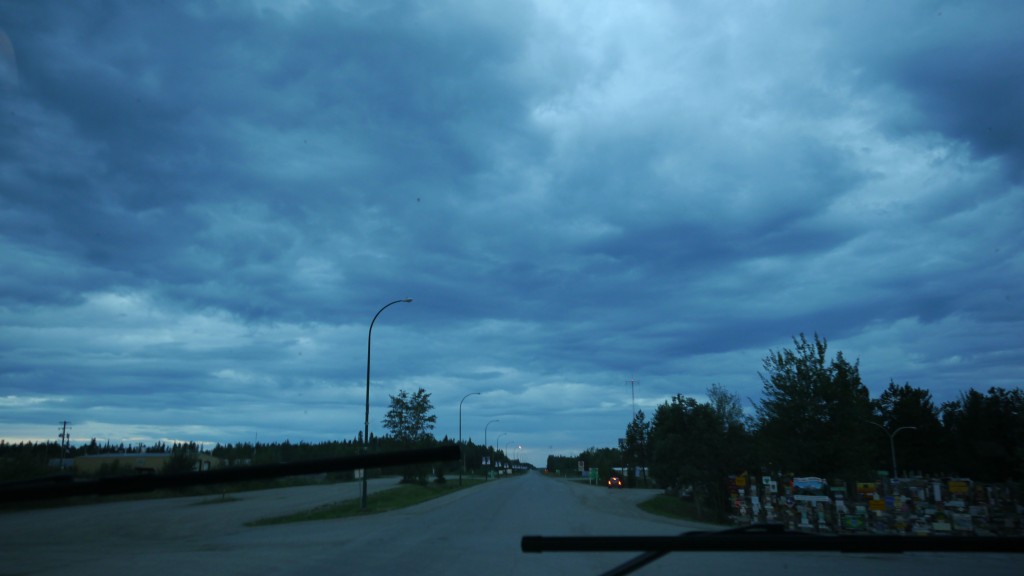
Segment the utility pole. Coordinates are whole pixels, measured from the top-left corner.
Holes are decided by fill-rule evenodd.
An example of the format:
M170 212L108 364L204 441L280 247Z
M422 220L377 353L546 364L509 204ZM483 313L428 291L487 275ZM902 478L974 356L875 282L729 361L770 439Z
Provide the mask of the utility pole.
M631 386L632 398L632 406L633 416L635 417L636 413L635 398L635 387L638 382L631 377L630 379L625 382Z
M70 437L68 430L69 422L65 420L60 423L61 425L59 437L61 441L60 468L62 471L65 467L66 455L67 453Z

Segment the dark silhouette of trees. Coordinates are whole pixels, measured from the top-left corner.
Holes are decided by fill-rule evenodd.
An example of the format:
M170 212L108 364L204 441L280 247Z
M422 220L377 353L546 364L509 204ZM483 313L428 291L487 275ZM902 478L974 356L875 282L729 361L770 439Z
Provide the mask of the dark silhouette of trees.
M599 482L606 481L613 473L613 468L617 468L622 467L624 463L622 452L617 448L602 448L592 447L579 455L579 460L584 461L584 465L586 469L596 468L598 471Z
M193 443L188 444L175 444L171 450L171 458L165 463L161 472L166 473L189 473L197 470L198 456L198 447Z
M635 487L639 481L645 483L648 475L644 474L638 478L636 472L637 467L645 469L649 466L649 456L648 449L651 423L647 421L643 410L638 410L633 419L627 426L625 436L619 440L619 447L627 469L627 479L629 487Z
M432 433L436 420L429 394L423 388L419 388L417 392L411 395L403 389L395 396L390 396L390 407L383 420L383 426L390 431L392 437L398 441L409 446L413 446L425 440L433 439Z
M793 339L794 350L771 351L763 361L764 372L759 374L763 384L762 402L757 406L756 424L761 456L785 471L814 471L822 476L851 478L870 472L874 443L868 440L874 433L867 423L873 415L869 392L860 379L858 362L850 364L839 351L831 361L827 361L827 341L816 334L812 343L803 334Z
M901 476L916 474L968 477L978 481L1001 482L1024 479L1024 390L991 388L986 395L972 389L937 408L928 390L891 382L874 401L859 375L859 362L849 363L840 351L830 360L826 340L815 335L811 342L803 335L793 339L794 348L769 352L762 365L763 396L752 418L745 418L738 398L717 384L708 389L706 404L679 394L657 408L650 422L639 411L627 425L625 437L618 441L623 460L630 464L648 459L652 478L669 493L686 494L692 488L696 503L721 514L727 507L725 477L746 472L783 472L849 482L874 478L877 470L891 470L890 434L903 427L914 427L893 436ZM592 460L599 451L592 449L577 457L548 457L549 469L575 473L576 460L589 456Z
M579 457L573 456L548 455L546 463L546 470L551 473L561 476L574 476L579 474L578 466Z
M390 407L383 419L383 426L389 430L393 439L405 448L422 447L435 442L432 432L436 421L429 393L420 387L413 395L401 389L397 396L390 396ZM424 483L429 472L429 466L421 465L411 465L403 468L403 482Z
M749 454L749 436L744 427L738 399L716 384L709 392L709 402L699 403L695 399L677 395L657 408L653 417L650 434L651 473L661 487L674 494L680 494L691 488L699 516L705 506L716 513L724 510L728 498L724 478L743 466Z
M945 434L939 418L939 411L927 390L913 387L908 383L899 386L891 381L878 399L873 402L875 415L872 421L883 427L890 433L904 427L914 427L914 430L900 431L893 439L899 462L899 472L901 476L911 473L940 474L950 469L943 457L945 450L944 443ZM890 440L887 434L875 427L873 445L875 452L873 462L876 469L887 470L891 467Z
M973 389L963 392L958 400L943 404L941 414L950 469L958 474L986 481L1002 481L1024 478L1024 393L1019 388L1011 390L993 387L985 395Z

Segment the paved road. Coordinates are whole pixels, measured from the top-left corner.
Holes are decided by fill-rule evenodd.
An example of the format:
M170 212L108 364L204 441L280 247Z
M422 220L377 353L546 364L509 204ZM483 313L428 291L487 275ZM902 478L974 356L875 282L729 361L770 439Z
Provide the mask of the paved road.
M635 508L635 503L651 495L652 491L610 490L532 475L499 480L403 510L366 517L253 528L243 526L246 520L313 507L332 500L356 497L359 484L286 489L240 494L240 501L203 505L195 498L108 504L0 515L0 574L122 574L131 572L154 574L468 574L507 575L532 574L599 574L632 557L628 554L523 554L519 548L522 535L671 534L708 527L649 515ZM919 554L898 556L813 553L760 554L748 553L703 553L665 557L639 572L643 574L825 574L829 576L887 574L1019 574L1020 556Z

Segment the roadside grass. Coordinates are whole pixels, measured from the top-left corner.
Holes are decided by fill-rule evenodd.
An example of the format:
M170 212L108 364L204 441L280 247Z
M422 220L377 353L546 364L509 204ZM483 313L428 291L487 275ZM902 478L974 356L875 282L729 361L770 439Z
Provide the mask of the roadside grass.
M227 493L223 493L219 496L209 498L193 503L193 505L199 506L206 505L228 503L242 500L243 499Z
M334 519L375 514L404 508L450 494L459 490L472 487L483 483L483 479L464 479L462 488L457 482L449 481L443 484L404 484L376 493L367 495L367 510L361 510L361 500L357 498L324 505L308 510L286 515L263 518L245 523L249 527L275 525L288 523Z
M693 502L676 497L661 494L637 504L641 509L650 513L663 516L712 524L724 525L715 514L707 510L702 514L698 514L697 509Z

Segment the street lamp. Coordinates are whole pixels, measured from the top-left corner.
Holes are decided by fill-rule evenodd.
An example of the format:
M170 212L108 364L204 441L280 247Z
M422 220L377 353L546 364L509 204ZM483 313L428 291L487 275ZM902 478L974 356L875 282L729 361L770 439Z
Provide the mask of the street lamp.
M496 422L500 422L500 420L496 419L488 422L485 426L485 437L484 448L488 447L487 438L487 429L489 425Z
M916 430L917 428L913 426L907 426L901 427L890 433L887 428L873 421L865 421L868 423L876 426L880 428L889 436L892 460L893 474L893 479L897 479L897 471L895 450L894 443L894 438L897 433L903 430Z
M495 456L497 455L499 443L502 436L506 435L508 434L504 432L500 434L499 434L497 438L494 446L494 450Z
M490 424L501 421L496 419L488 422L485 426L485 433L484 452L486 456L486 448L489 447L487 440L487 429ZM486 466L485 469L485 483L487 480L487 475L488 477ZM483 462L482 465L483 467Z
M393 301L382 307L374 316L370 324L368 334L367 357L366 386L365 418L364 421L364 447L368 448L369 444L368 440L368 431L370 400L370 366L371 348L372 332L373 326L378 316L387 308L398 303L407 303L412 302L412 298L406 298ZM362 475L361 498L361 509L365 510L367 507L367 479L366 469L364 469Z
M462 451L462 404L469 396L481 394L477 392L473 393L470 393L463 397L459 405L459 442L460 454L459 485L462 486L462 477L465 461L465 457Z

